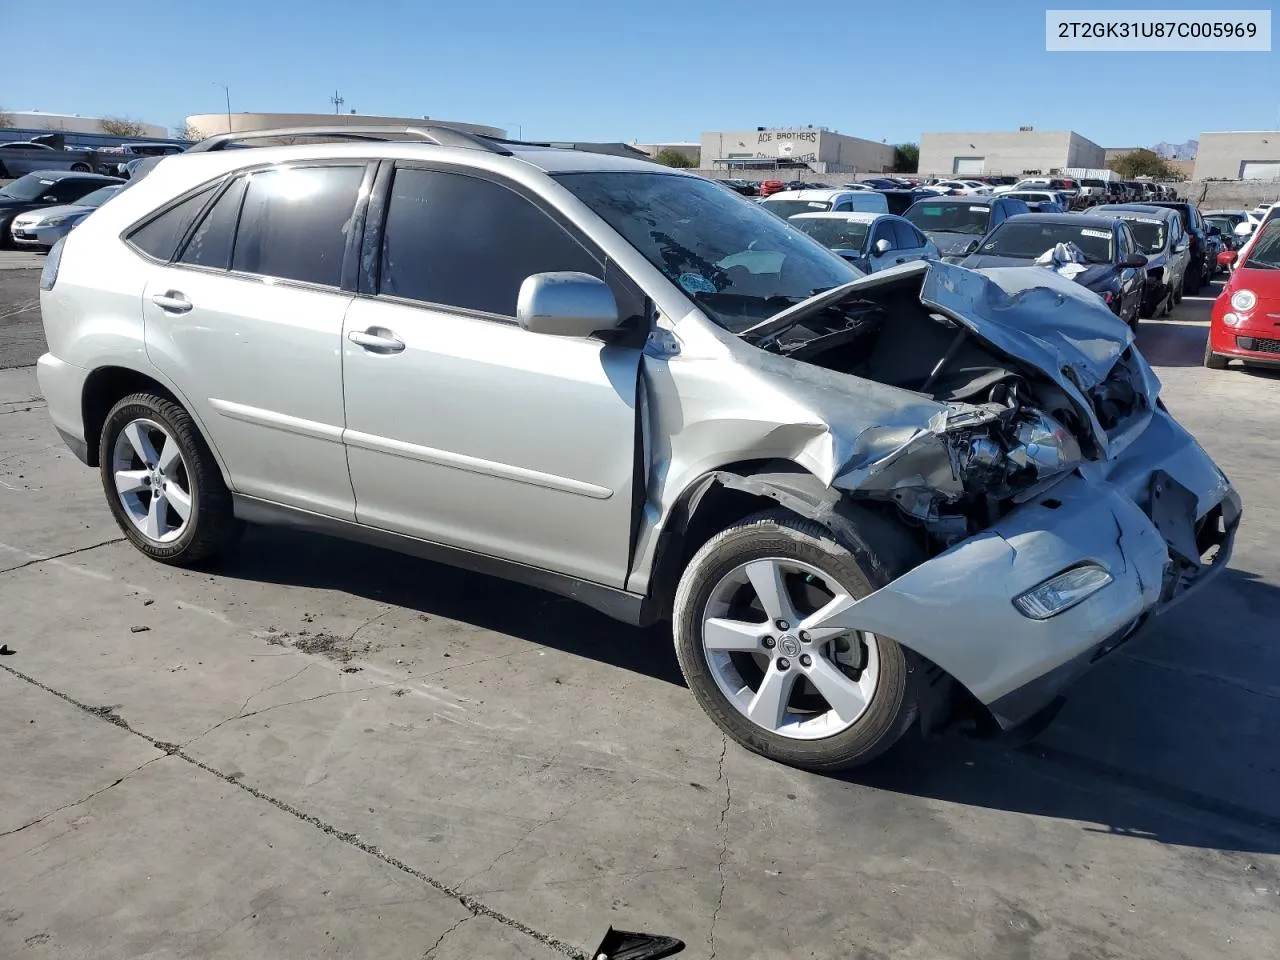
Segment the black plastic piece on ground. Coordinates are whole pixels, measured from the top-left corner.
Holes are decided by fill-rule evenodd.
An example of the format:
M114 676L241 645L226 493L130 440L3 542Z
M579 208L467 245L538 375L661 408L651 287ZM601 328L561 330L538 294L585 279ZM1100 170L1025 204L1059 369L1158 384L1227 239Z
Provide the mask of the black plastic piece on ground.
M616 930L610 927L601 943L591 955L591 960L658 960L676 955L684 950L686 944L674 938L643 933Z

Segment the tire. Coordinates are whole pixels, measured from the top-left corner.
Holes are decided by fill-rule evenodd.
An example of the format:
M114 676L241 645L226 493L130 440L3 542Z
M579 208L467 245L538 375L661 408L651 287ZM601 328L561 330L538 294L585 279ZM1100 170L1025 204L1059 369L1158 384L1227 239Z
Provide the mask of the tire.
M234 517L231 495L212 454L188 413L174 401L147 393L137 393L121 399L106 417L99 443L100 473L109 508L126 537L143 553L157 561L180 566L195 564L215 556L232 546L243 530L243 523ZM159 505L155 492L163 487ZM122 493L121 484L132 484Z
M866 764L894 745L918 718L917 681L919 661L890 638L852 632L812 642L798 629L808 612L819 608L834 595L827 587L837 586L857 600L891 580L892 561L863 543L839 543L829 529L776 508L750 517L713 536L693 557L681 577L673 607L673 636L682 671L695 698L722 731L749 750L782 763L813 771L834 771ZM777 633L743 640L762 645L743 652L708 652L703 624L723 600L726 583L737 598L750 597L754 609L744 608L745 623L735 619L733 602L717 617L720 624ZM798 622L785 625L768 619L769 607L752 583L733 588L733 581L745 568L777 570L784 564L801 566L811 572L787 573L780 580ZM778 717L772 728L748 718L771 676L771 690L782 684L779 710L761 709L761 715ZM846 706L842 712L833 706L828 689ZM733 700L726 689L735 690L735 675L743 681ZM797 725L802 720L814 728L802 735ZM738 639L739 633L721 630L719 635ZM757 680L752 691L748 674ZM731 680L722 687L727 670Z
M87 173L92 172L89 166L83 163L74 163L70 169L72 172L83 173Z
M1227 357L1212 352L1211 347L1211 343L1207 336L1206 340L1203 361L1204 367L1213 370L1226 370L1229 362Z

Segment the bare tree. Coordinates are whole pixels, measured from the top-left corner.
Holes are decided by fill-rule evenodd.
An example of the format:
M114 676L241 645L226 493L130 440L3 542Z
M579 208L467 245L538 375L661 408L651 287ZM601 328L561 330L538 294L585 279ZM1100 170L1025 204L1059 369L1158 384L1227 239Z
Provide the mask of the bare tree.
M113 136L126 137L139 137L145 135L145 129L141 123L127 118L115 117L109 117L101 120L100 125L103 133Z
M174 134L177 139L193 142L197 142L206 138L206 135L198 128L189 123L184 123L183 125L174 128Z
M16 127L16 122L12 114L0 107L0 129L7 129Z

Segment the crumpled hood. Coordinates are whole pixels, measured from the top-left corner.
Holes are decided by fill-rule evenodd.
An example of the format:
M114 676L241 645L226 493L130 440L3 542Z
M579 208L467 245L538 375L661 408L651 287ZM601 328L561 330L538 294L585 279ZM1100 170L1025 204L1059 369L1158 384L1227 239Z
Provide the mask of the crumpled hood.
M1132 330L1077 281L1068 280L1045 268L1029 269L1027 261L992 257L983 259L1018 264L1012 267L995 264L981 272L948 264L931 263L921 291L921 302L941 309L962 322L998 349L1034 366L1056 381L1065 380L1086 391L1102 382L1123 352L1133 343Z
M996 267L1038 267L1045 272L1052 272L1047 268L1036 264L1032 261L1022 258L974 254L964 260L963 266L969 269L978 270ZM1073 278L1074 282L1091 289L1105 288L1109 283L1112 273L1112 266L1108 264L1089 264L1086 269Z

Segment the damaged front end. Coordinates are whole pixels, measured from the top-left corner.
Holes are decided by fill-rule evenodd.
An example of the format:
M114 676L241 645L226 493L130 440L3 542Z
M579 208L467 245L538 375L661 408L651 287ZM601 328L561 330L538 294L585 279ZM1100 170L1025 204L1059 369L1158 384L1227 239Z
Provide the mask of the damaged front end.
M1025 284L1027 270L992 271L992 277L944 264L928 264L878 275L797 305L746 332L747 338L766 351L913 392L942 405L917 429L905 437L900 426L857 425L830 483L853 497L890 501L944 548L991 525L1018 504L1044 492L1086 461L1113 457L1144 429L1157 400L1158 382L1132 344L1132 334L1091 293L1037 270L1035 286ZM830 430L842 434L861 413L856 408L831 418Z

